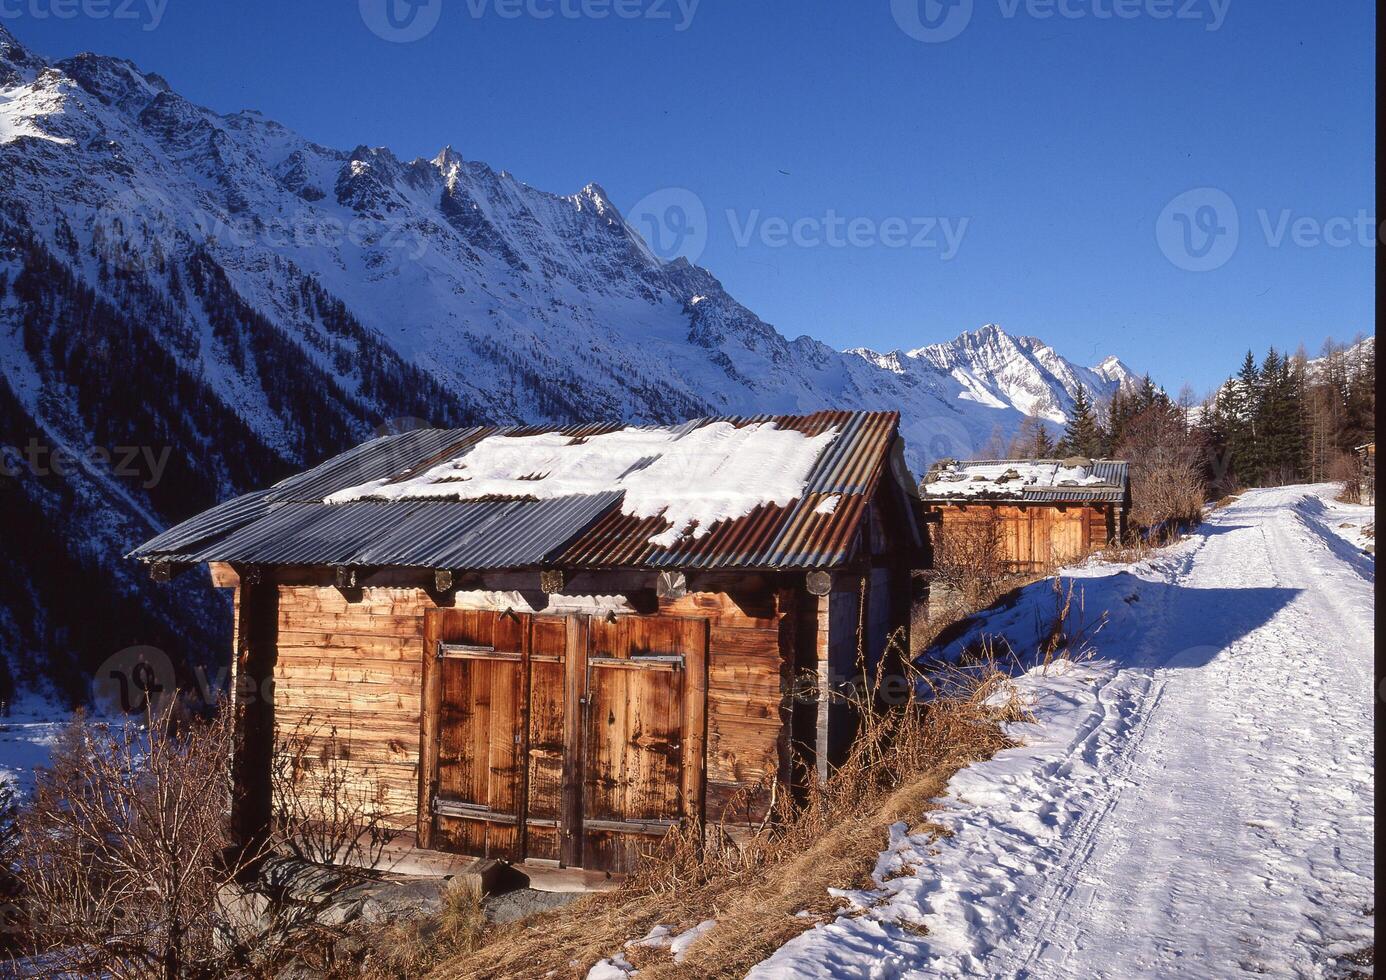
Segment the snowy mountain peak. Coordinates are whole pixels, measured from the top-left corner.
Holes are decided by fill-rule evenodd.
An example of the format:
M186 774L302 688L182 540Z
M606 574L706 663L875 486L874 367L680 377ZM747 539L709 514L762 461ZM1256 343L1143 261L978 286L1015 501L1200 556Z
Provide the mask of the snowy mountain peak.
M1111 355L1092 368L1094 372L1108 381L1116 383L1124 388L1132 385L1138 380L1138 376L1117 356Z
M436 169L446 178L456 171L463 167L466 162L462 156L454 150L452 145L448 143L431 162Z
M991 322L948 341L905 352L882 354L863 348L847 351L886 372L936 386L959 388L955 398L998 410L1011 410L1061 425L1066 421L1079 387L1095 400L1107 399L1131 375L1116 357L1109 358L1098 368L1085 368L1065 358L1038 338L1011 334L999 325Z
M403 418L442 425L618 419L667 423L698 416L798 413L831 408L900 411L909 464L919 472L938 457L966 457L1013 432L1031 412L1060 425L1080 386L1100 398L1115 385L1105 373L1077 366L1035 338L1014 338L994 324L910 353L840 352L805 335L791 341L729 294L714 274L683 259L665 263L652 253L598 183L567 196L545 192L446 147L432 160L403 161L387 147L322 147L252 110L223 115L193 103L127 61L88 55L49 65L3 33L0 41L0 423L55 445L102 446L116 439L168 447L179 470L152 491L98 475L74 474L71 504L38 496L0 511L0 540L36 541L25 554L66 555L84 568L95 554L111 590L139 591L118 556L162 525L320 460ZM176 634L196 638L205 621L195 601L142 593L139 601L106 605L182 624ZM44 581L42 567L0 568L0 592L13 573L40 602L60 602L69 576ZM0 649L38 643L36 627L12 628L0 617Z

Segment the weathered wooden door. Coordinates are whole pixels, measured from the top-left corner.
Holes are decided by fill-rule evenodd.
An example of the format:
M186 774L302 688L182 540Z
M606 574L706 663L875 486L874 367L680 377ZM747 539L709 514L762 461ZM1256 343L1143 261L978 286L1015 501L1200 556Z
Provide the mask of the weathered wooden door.
M707 621L666 617L549 617L467 610L430 610L426 615L421 750L419 843L424 847L511 860L555 860L567 866L629 871L640 850L681 820L702 817L705 773Z
M620 872L632 869L642 848L649 847L682 820L702 818L705 763L707 621L671 617L619 617L609 621L592 621L586 675L582 824L584 866Z
M527 722L529 711L529 666L531 616L467 610L441 610L428 613L432 652L425 651L425 747L432 779L422 815L429 826L430 847L514 860L523 857L522 833Z
M1085 509L1078 507L1060 507L1055 508L1051 525L1051 547L1054 564L1068 564L1080 558L1086 553L1085 527L1086 515Z

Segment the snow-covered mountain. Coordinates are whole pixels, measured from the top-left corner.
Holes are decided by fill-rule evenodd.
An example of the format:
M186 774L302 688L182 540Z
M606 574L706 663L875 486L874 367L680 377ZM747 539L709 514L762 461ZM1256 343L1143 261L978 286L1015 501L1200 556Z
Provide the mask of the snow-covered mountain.
M52 63L27 50L0 26L0 446L63 448L96 462L49 473L13 452L0 483L0 531L18 545L0 573L0 651L18 676L32 663L89 667L128 642L153 642L200 660L200 645L221 643L221 608L198 586L150 589L116 556L160 525L315 461L402 419L441 424L610 418L669 421L700 415L806 411L827 407L900 409L914 467L941 456L967 456L1033 413L1060 424L1079 386L1101 399L1131 375L1115 357L1089 369L1071 363L1045 344L988 327L909 352L837 351L808 337L788 339L732 298L710 272L687 263L658 261L595 183L570 196L553 196L446 148L431 160L404 161L382 148L332 149L314 143L251 110L224 116L186 101L162 79L120 59L86 55ZM166 467L121 467L98 458L123 446L143 448L151 462L168 448Z

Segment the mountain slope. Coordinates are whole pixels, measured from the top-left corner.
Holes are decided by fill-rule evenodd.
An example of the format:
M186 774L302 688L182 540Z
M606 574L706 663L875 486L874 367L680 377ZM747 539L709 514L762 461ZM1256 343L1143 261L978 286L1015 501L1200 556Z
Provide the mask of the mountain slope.
M175 646L178 658L206 662L224 641L224 614L197 584L155 589L135 581L117 555L161 525L319 459L402 419L442 424L618 418L667 422L698 415L806 411L827 407L900 409L913 467L938 456L966 456L1031 412L1059 424L1079 385L1102 398L1127 376L1115 359L1091 369L1073 365L1044 344L991 327L909 353L838 352L805 336L790 341L733 299L710 272L682 261L660 263L595 183L568 197L545 193L446 148L431 160L402 161L384 148L323 148L251 110L224 116L186 101L163 80L122 60L86 54L51 64L0 31L0 445L62 447L85 454L127 445L170 456L152 481L97 465L45 474L26 464L1 485L5 530L22 519L34 545L0 574L0 651L26 685L53 673L76 677L128 641ZM82 627L56 594L77 576L101 599L102 627Z

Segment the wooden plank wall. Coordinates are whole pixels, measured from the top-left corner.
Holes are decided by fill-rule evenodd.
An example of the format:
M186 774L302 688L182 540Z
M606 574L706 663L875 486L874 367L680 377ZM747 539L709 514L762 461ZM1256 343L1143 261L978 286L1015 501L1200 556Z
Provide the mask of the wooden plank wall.
M317 734L315 742L325 754L335 746L339 764L352 775L352 788L374 798L393 829L413 831L417 811L423 613L435 603L422 589L362 588L358 602L332 587L280 586L278 659L275 668L276 721L281 738L295 731Z
M1105 505L1029 505L1024 507L1000 504L979 504L957 505L934 505L942 520L942 532L945 536L949 526L985 520L994 515L1001 523L1000 534L1004 560L1023 571L1043 571L1059 564L1071 562L1106 546L1109 538Z
M706 819L731 823L757 822L763 819L771 801L770 783L775 780L787 781L789 760L789 701L791 658L781 655L780 636L783 617L789 613L788 600L767 590L748 594L696 593L677 600L660 600L660 614L709 618Z
M335 751L338 764L351 772L353 788L377 800L392 827L407 831L415 828L418 799L421 664L424 612L437 605L428 590L411 588L363 588L348 595L331 587L280 585L279 589L278 654L275 669L276 722L282 735L293 730L318 733L321 752ZM789 751L788 727L790 664L780 653L780 636L788 601L765 587L744 594L699 593L660 602L658 613L709 619L710 636L708 672L707 819L750 823L763 819L771 800L770 782L788 779Z

